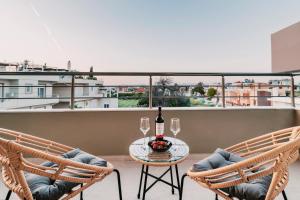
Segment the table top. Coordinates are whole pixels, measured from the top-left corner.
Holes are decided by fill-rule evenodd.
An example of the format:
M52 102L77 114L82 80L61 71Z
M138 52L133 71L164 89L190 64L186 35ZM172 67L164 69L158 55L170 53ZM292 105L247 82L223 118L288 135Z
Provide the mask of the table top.
M135 160L142 163L142 164L156 166L169 166L174 165L183 161L189 154L189 146L184 142L182 140L169 137L164 137L164 139L171 141L173 145L171 147L167 152L163 152L161 153L157 152L153 152L153 151L148 145L149 141L154 139L154 137L147 137L146 140L146 146L144 146L144 139L142 138L135 141L130 145L129 150L130 156Z

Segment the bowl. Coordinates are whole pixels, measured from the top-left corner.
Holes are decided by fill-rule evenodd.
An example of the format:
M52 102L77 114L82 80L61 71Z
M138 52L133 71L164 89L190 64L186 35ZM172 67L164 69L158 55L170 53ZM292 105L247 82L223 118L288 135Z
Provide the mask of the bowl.
M149 141L148 144L148 145L153 151L158 152L165 152L169 150L172 145L172 143L170 141L166 140L163 140L165 139L159 141L153 140Z

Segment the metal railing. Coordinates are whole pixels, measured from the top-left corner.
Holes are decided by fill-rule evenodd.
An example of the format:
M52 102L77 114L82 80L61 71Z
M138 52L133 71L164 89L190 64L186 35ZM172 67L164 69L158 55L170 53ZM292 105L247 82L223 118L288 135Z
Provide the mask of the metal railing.
M221 89L222 107L226 108L226 98L230 98L225 95L226 86L225 83L227 77L245 77L243 78L252 77L285 77L290 79L290 90L291 106L295 108L295 84L294 77L300 76L300 73L296 72L274 73L195 73L173 72L47 72L36 72L30 71L28 72L0 72L0 81L2 76L66 76L71 77L71 81L69 86L62 86L65 87L70 87L70 108L74 110L75 104L75 99L76 77L81 76L119 76L142 77L148 77L149 81L148 89L149 91L148 101L149 103L149 108L152 108L153 100L153 88L155 87L153 84L153 77L158 77L162 76L169 77L179 77L183 76L188 77L220 77L221 81ZM23 86L1 86L4 87L29 87L27 86ZM0 99L10 99L3 96ZM45 87L52 87L54 86L42 86ZM30 86L33 87L40 87L38 86ZM90 85L85 87L91 87ZM55 86L56 87L60 86Z

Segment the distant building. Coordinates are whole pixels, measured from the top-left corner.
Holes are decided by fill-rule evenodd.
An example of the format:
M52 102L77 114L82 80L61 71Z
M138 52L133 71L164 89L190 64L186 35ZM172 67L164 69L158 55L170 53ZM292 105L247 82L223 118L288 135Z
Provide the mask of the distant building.
M226 98L225 100L226 104L234 106L272 106L270 96L272 96L272 92L270 89L269 84L263 83L254 83L254 81L251 81L247 79L242 82L240 81L227 85L226 92Z
M75 97L74 104L76 108L118 108L118 96L116 92L115 95L112 95L114 89L110 87L103 87L103 81L91 79L76 78L75 81L75 90L74 95ZM52 107L55 108L68 108L70 104L70 98L65 97L70 97L71 91L71 87L69 87L71 82L71 76L60 76L58 81L54 84L53 91L53 95L59 97L59 102Z
M0 78L0 110L19 109L39 109L62 108L69 108L71 102L70 98L71 94L71 77L62 75L58 76L41 76L17 75L19 76L11 75L2 75ZM116 89L110 87L108 88L103 86L103 81L100 80L80 77L75 77L75 97L74 104L76 108L118 108L118 94ZM71 64L69 60L68 65L68 69L55 68L46 66L46 64L42 66L30 64L28 61L26 61L20 65L16 64L0 63L0 69L2 72L8 71L11 66L15 67L16 71L20 72L33 71L55 71L66 72L71 70Z
M121 93L129 94L132 93L132 94L135 93L144 93L145 91L145 87L135 86L122 86L118 87L118 92Z
M272 92L273 96L278 96L280 97L289 96L291 92L291 80L289 79L283 79L279 80L271 80L269 81L270 85L274 86L272 88Z
M40 108L48 109L59 102L59 100L54 98L52 91L52 87L54 83L58 81L58 77L52 76L21 76L7 75L5 76L0 76L0 98L1 96L0 105L0 109L4 110L13 109L42 109Z

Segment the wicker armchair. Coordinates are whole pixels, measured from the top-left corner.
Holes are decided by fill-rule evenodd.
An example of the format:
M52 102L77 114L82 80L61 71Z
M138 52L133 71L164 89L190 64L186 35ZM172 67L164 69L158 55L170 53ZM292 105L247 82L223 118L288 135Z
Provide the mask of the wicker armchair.
M122 200L120 174L118 170L114 169L110 163L107 163L107 167L103 167L81 163L61 157L61 155L75 149L68 146L30 135L6 129L0 129L0 163L2 166L2 180L9 190L5 200L9 199L12 192L16 193L21 200L33 200L32 192L31 191L26 180L24 172L34 174L45 177L49 177L52 180L60 180L74 183L78 183L81 187L77 187L67 194L60 198L64 200L70 199L76 195L81 194L79 199L83 199L82 195L82 191L97 182L102 180L106 176L113 172L116 172L118 180L119 192L119 198ZM51 162L56 164L57 167L48 167L36 164L26 158L34 158L38 160Z
M300 139L300 126L281 130L257 137L225 149L226 151L237 154L245 159L245 160L223 167L211 170L199 172L193 172L191 168L182 178L182 188L183 188L184 178L187 176L198 183L202 186L216 193L216 200L219 196L227 200L232 200L232 197L221 190L221 188L226 188L234 186L270 175L273 177L267 193L265 200L274 200L281 192L286 200L287 198L284 192L284 189L288 183L288 177L289 173L288 166L299 158ZM182 199L183 189L181 189L180 200Z

